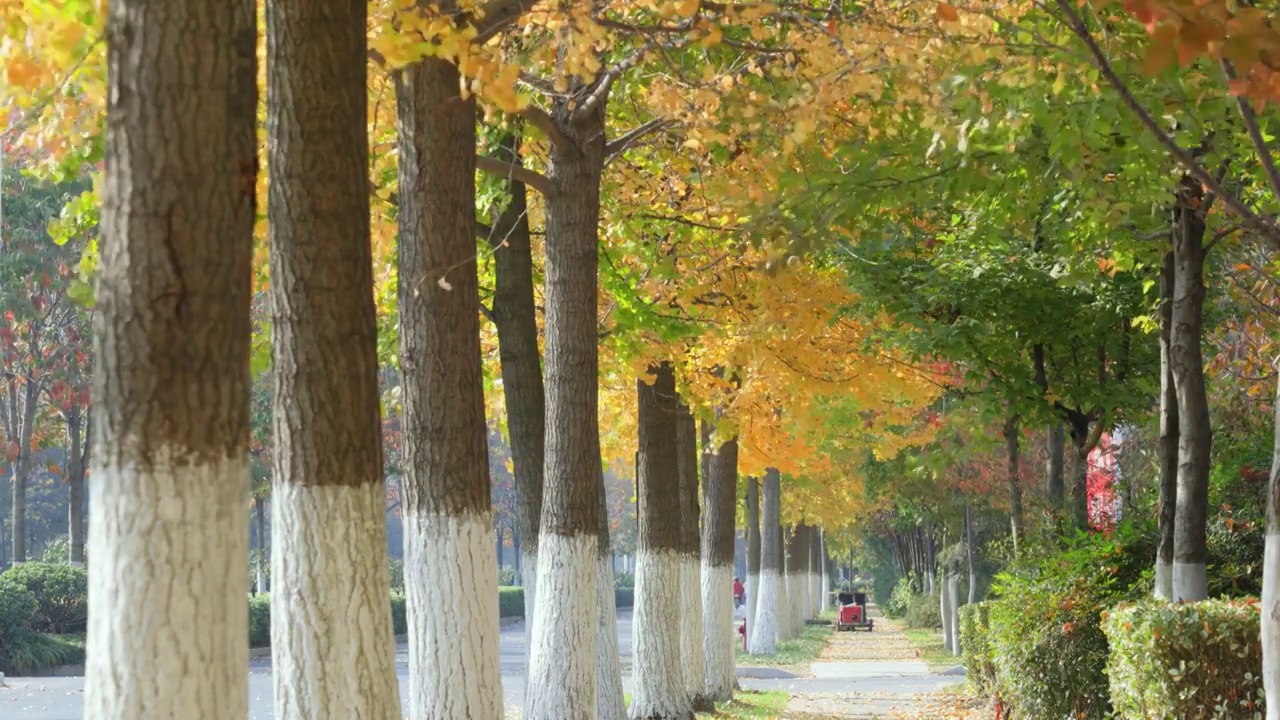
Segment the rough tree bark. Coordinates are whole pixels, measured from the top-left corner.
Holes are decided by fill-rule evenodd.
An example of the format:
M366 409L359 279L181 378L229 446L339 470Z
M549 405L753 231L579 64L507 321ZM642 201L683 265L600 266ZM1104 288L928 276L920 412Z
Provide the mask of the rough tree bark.
M480 346L474 193L476 135L474 97L460 98L458 69L446 60L431 58L401 70L396 79L400 163L399 236L398 240L400 331L406 470L403 482L405 529L405 579L409 642L409 716L499 718L503 712L498 659L497 571L494 544ZM594 481L587 505L595 509ZM594 576L594 552L585 558Z
M1173 599L1173 572L1176 510L1178 487L1179 422L1177 397L1172 370L1171 347L1172 306L1175 268L1173 251L1168 251L1164 255L1160 283L1160 343L1161 375L1159 457L1159 494L1158 539L1154 593L1157 598Z
M1280 378L1278 378L1275 407L1273 461L1269 480L1267 497L1263 574L1263 582L1260 601L1261 623L1261 640L1263 656L1262 672L1266 701L1266 720L1280 720L1280 632Z
M748 637L748 651L754 655L775 655L780 627L779 600L780 584L779 548L782 540L780 533L780 474L776 468L768 468L763 479L761 497L761 533L760 576L754 630Z
M1207 559L1206 520L1212 432L1204 375L1202 354L1205 248L1203 243L1205 232L1203 189L1198 181L1185 177L1177 196L1173 229L1174 278L1171 319L1170 361L1177 398L1179 424L1177 490L1172 588L1174 600L1198 601L1207 597L1206 563Z
M89 543L95 551L95 570L89 576L90 614L85 679L84 717L88 720L131 718L243 719L247 705L247 609L248 515L243 509L249 492L250 304L256 175L256 55L254 3L249 0L119 0L108 15L106 32L108 75L100 267L95 296L91 474L96 486L90 497Z
M791 618L791 610L790 606L792 601L789 579L789 569L786 561L789 536L786 529L780 522L778 530L779 542L777 546L777 563L779 578L779 588L777 605L778 619L777 641L791 640L794 636Z
M623 720L627 715L622 679L617 627L617 613L607 508L607 499L602 462L597 462L599 519L597 537L597 630L596 653L598 720Z
M1048 432L1048 456L1046 480L1046 496L1051 508L1058 511L1062 508L1065 497L1064 472L1065 448L1066 435L1064 425L1056 420L1051 422Z
M255 589L258 594L269 592L268 563L270 557L266 554L269 550L269 546L266 540L266 505L265 498L260 494L254 493L254 519L256 526L256 533L258 556L255 571Z
M703 629L701 597L699 473L698 431L696 421L687 406L681 403L677 418L676 437L679 470L680 518L680 539L679 546L680 582L681 658L686 686L694 712L714 712L714 703L707 697L703 655Z
M68 515L69 559L71 566L84 566L84 493L85 473L88 457L88 443L85 443L84 410L76 400L66 411L65 416L68 444L67 453Z
M747 638L749 647L756 630L762 554L759 480L755 477L748 477L746 498L747 506L747 575L745 587L746 599Z
M282 719L348 716L394 720L401 717L390 609L377 359L368 191L366 5L348 0L268 0L266 4L270 279L273 380L272 566L271 639L275 716Z
M681 494L677 448L678 404L673 367L668 361L649 368L656 380L651 386L643 380L637 380L639 470L637 503L638 526L638 561L635 585L633 694L628 715L634 719L693 718L693 713L685 681L681 653L680 543L681 539Z
M786 570L787 584L789 637L799 637L804 624L805 582L804 572L807 567L808 556L804 548L805 527L802 523L791 526L785 548L784 566Z
M595 720L597 713L596 643L581 631L597 613L598 487L600 452L598 422L597 288L599 196L605 151L604 101L588 105L575 96L556 100L551 117L562 137L551 145L547 172L545 301L547 417L543 507L539 542L538 589L543 600L537 607L524 716L528 720Z
M499 355L517 500L517 536L520 540L520 564L524 595L527 670L535 615L538 542L542 505L545 428L545 398L536 318L531 241L525 184L509 177L506 182L510 198L495 222L493 233L495 286L492 313L498 337ZM519 162L519 134L512 132L503 137L499 145L498 158L506 162Z
M701 539L702 570L703 644L706 696L714 702L728 702L738 688L734 659L733 578L738 448L737 438L733 436L714 450L708 475L703 484L703 506L705 513ZM703 453L711 452L712 427L703 421Z

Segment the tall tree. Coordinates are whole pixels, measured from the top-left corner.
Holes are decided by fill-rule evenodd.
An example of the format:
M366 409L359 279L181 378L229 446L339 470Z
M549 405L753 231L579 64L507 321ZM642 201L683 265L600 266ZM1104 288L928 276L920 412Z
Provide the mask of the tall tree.
M85 717L89 720L150 717L242 718L247 704L247 607L248 517L243 508L249 492L250 294L256 175L256 27L252 0L175 0L163 3L123 0L113 5L107 20L108 81L101 256L96 292L91 471L97 489L90 495L90 537L95 571L89 577L90 616L86 657Z
M389 584L370 225L366 5L362 0L268 0L266 6L270 272L273 398L272 555L271 637L275 717L299 719L343 715L391 720L401 717L387 589Z
M680 586L681 658L686 687L695 712L714 712L714 704L706 697L703 655L703 630L701 597L699 471L698 432L697 423L688 406L682 403L679 409L676 428L676 439L679 468L680 536L679 540Z
M731 701L737 686L733 645L733 579L738 457L738 441L736 436L720 440L709 422L703 421L703 452L713 454L709 472L703 484L704 519L701 538L702 570L703 649L706 694L713 702Z
M649 368L655 379L652 385L642 379L637 381L639 450L638 502L639 536L636 578L634 688L628 715L632 718L693 718L693 712L686 684L681 654L681 585L680 550L682 518L680 476L677 440L680 410L673 368L668 361Z
M476 255L475 193L476 97L462 95L458 67L443 58L427 58L400 71L396 81L400 168L398 264L400 339L406 456L404 487L406 597L409 637L409 715L415 717L499 718L503 714L498 651L497 563L495 555L479 331L479 306ZM594 508L595 494L583 498Z

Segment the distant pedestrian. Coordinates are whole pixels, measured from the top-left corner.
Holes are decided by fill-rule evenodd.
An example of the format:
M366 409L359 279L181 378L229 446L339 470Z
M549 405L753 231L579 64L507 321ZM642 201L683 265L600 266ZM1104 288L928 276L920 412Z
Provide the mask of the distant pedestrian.
M740 607L745 601L745 589L739 578L735 576L733 580L733 586L735 607Z

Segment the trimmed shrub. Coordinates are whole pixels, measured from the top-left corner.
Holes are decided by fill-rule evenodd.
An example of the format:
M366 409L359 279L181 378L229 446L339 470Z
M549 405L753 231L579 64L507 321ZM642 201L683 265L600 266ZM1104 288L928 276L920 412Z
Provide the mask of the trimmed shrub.
M404 584L404 564L402 559L392 557L389 561L390 586L393 593L403 594L405 589Z
M904 622L909 629L942 629L940 601L940 596L926 594L913 597L905 615Z
M501 618L520 617L524 616L524 592L522 587L507 587L499 587L499 615Z
M0 574L0 663L3 663L3 650L22 641L31 632L30 628L36 617L37 605L35 598L25 585L17 582L5 574Z
M1176 604L1153 600L1119 606L1107 614L1101 626L1110 642L1111 651L1108 665L1111 699L1118 717L1135 720L1160 720L1167 717L1182 720L1253 720L1263 709L1263 687L1258 671L1262 664L1260 636L1260 611L1255 599L1243 600L1211 600L1195 603Z
M634 588L615 588L615 604L617 608L632 607L634 604Z
M393 632L397 635L404 635L408 633L407 624L407 618L406 601L404 595L400 593L393 592L390 599L393 624Z
M37 633L71 634L85 633L87 629L88 610L87 603L87 577L85 569L68 565L37 562L29 562L11 568L3 573L3 577L26 587L36 604L35 614L30 623L29 628Z
M993 692L995 685L995 669L989 637L989 604L984 602L975 604L961 606L959 610L960 640L964 664L968 679L979 692L986 693Z
M614 583L615 589L619 589L623 588L632 589L634 588L634 576L632 573L620 572L614 574Z
M511 567L500 567L498 571L498 581L500 587L510 587L517 586L515 569Z
M249 626L249 641L250 647L268 647L271 641L270 632L270 596L267 592L249 597L249 610L248 614Z

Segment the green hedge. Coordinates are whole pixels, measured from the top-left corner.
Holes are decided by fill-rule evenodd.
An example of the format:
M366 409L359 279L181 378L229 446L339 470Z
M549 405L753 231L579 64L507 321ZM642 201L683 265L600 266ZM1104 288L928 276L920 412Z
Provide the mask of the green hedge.
M249 597L249 642L251 647L266 647L270 645L270 604L268 592Z
M615 604L617 608L632 607L634 604L634 588L615 588Z
M36 602L35 612L29 623L30 630L40 633L65 634L84 634L87 630L87 575L83 568L66 565L40 562L29 562L6 569L2 576L25 587Z
M989 639L990 622L988 602L962 606L959 610L960 636L963 660L969 682L981 693L991 693L995 687L995 666Z
M499 615L501 618L520 617L524 616L524 592L522 587L516 586L499 586Z
M1262 665L1260 634L1260 612L1255 599L1243 600L1212 600L1195 603L1175 604L1153 600L1119 606L1107 614L1102 625L1112 649L1107 667L1112 701L1117 717L1129 720L1159 720L1167 717L1182 720L1251 720L1264 711L1263 690L1259 670Z
M71 638L36 632L31 628L41 622L37 597L24 584L6 574L0 576L0 673L24 675L43 670L59 665L81 662L83 658L83 644L81 639Z

